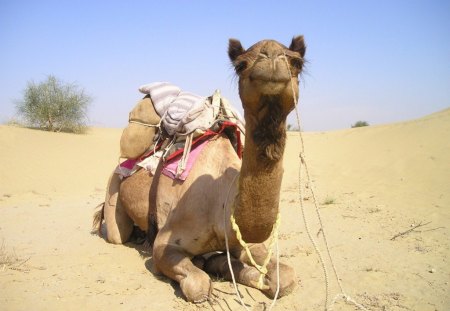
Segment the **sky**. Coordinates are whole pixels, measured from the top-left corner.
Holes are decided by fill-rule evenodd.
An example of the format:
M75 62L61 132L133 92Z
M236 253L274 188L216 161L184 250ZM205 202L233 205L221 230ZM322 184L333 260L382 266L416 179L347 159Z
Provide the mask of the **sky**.
M129 112L142 96L137 90L140 85L157 81L169 81L188 91L208 97L217 89L242 111L238 93L237 80L227 55L228 38L238 38L246 49L262 39L273 39L288 46L295 35L304 35L307 46L306 57L308 63L301 80L299 109L302 117L302 128L307 131L323 131L347 128L360 119L372 125L404 121L424 116L450 107L450 1L398 0L364 1L234 1L171 1L90 1L46 1L0 0L0 123L8 122L16 116L15 103L22 98L27 82L42 82L50 75L54 75L66 83L75 83L93 98L89 111L89 124L99 127L123 127L127 124ZM296 117L292 112L287 121L296 128Z

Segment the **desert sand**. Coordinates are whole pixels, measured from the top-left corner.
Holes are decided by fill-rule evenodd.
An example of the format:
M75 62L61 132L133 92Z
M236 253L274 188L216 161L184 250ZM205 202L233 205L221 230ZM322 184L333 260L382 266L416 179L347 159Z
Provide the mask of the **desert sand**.
M368 310L450 310L450 108L420 119L399 123L327 132L304 133L306 160L312 179L308 189L314 189L324 228L320 231L311 193L306 191L303 201L307 224L325 260L329 279L329 304L340 291L327 256L322 237L325 231L331 256L345 292ZM93 209L103 201L107 179L118 161L120 129L92 129L85 135L54 133L0 125L0 310L244 310L237 301L231 283L215 279L215 302L196 305L185 302L177 284L164 277L152 273L152 257L140 244L110 245L98 236L90 234ZM277 301L274 310L324 310L325 280L322 266L307 235L299 199L298 171L300 146L298 132L289 132L285 159L285 171L280 204L282 220L280 232L280 256L283 261L295 267L299 284L293 293ZM256 290L238 286L249 310L266 310L272 301ZM333 310L358 310L340 300L333 304Z

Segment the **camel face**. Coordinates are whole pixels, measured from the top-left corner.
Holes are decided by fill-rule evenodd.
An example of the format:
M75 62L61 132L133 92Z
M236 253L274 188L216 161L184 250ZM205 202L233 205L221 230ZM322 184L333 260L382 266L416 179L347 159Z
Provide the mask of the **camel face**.
M303 36L293 37L292 43L289 48L273 40L267 40L261 41L246 50L242 46L238 40L230 39L228 52L231 60L239 77L239 91L241 99L244 104L244 109L246 113L254 116L258 115L265 106L263 103L267 98L275 98L282 104L281 110L284 117L294 108L294 96L297 100L298 94L298 76L301 72L303 67L306 47L304 41ZM281 102L277 99L281 97Z

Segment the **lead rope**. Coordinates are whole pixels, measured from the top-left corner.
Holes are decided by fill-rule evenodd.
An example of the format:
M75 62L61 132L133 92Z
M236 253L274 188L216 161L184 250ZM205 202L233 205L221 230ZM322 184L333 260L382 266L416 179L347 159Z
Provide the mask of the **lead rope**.
M269 308L269 311L275 306L279 294L280 286L279 256L278 233L278 229L280 221L280 216L278 212L276 223L273 226L268 254L264 261L263 265L259 265L255 262L247 244L242 238L238 225L236 223L233 215L234 211L234 202L231 208L230 219L232 228L236 233L237 238L241 245L245 250L253 266L260 272L260 276L256 285L256 288L263 289L264 285L263 283L264 277L267 273L267 265L271 257L273 245L275 244L276 252L276 265L277 287L273 300ZM230 185L223 208L224 210L224 216L223 220L224 222L225 238L227 261L231 276L235 292L242 306L248 311L249 311L242 298L238 290L237 285L232 266L231 261L227 231L226 209L228 205L228 200L231 189L235 183L235 179L239 176L238 172L234 177Z
M235 204L233 204L231 208L231 214L230 219L232 228L236 233L236 237L240 244L246 252L252 265L259 271L260 275L258 281L255 285L255 287L261 290L266 288L264 284L264 278L268 271L267 266L271 258L272 252L273 247L278 235L278 229L280 222L280 215L278 212L276 222L274 223L270 237L270 239L267 256L264 260L262 265L259 265L254 259L251 253L250 248L247 243L243 239L239 227L236 222L234 216Z
M229 187L225 202L223 206L224 213L223 222L225 234L225 241L226 247L227 261L228 265L231 275L234 288L236 295L238 298L242 306L248 311L250 311L247 307L243 301L241 296L238 290L237 285L234 274L231 262L231 258L229 249L228 236L227 234L226 209L228 205L228 200L231 189L233 186L236 179L239 175L239 173L234 176L234 177Z
M303 138L297 99L291 73L290 72L291 80L291 89L293 97L298 128L299 130L299 137L301 149L299 155L300 160L299 171L299 197L302 215L307 234L319 258L324 273L325 281L325 302L324 311L332 310L335 303L342 298L347 303L354 304L359 310L370 311L345 293L341 282L338 275L337 270L333 261L330 251L317 201L313 187L306 159L305 152L304 142ZM306 182L311 192L315 209L319 222L320 229L322 233L326 251L337 282L339 287L340 291L333 299L330 305L328 305L329 287L329 281L327 269L322 255L315 240L311 234L305 213L305 209L303 203L303 190L301 185L302 167L304 165L306 176ZM290 73L289 64L285 53L284 58L288 69Z

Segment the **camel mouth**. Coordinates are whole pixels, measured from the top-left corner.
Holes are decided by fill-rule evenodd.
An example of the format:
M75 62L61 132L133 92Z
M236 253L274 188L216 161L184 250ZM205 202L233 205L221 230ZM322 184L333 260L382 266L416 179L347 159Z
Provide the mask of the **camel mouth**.
M270 77L272 78L262 77L258 77L252 76L250 77L251 81L258 81L262 83L285 83L289 82L289 79L278 77L279 78Z
M269 82L274 83L286 83L290 81L291 76L289 72L284 70L274 70L269 72L261 70L263 68L261 68L256 67L254 71L250 73L249 77L251 81L257 81L269 83Z
M261 94L270 95L275 95L281 93L285 89L286 85L290 82L291 76L288 72L279 68L276 70L263 70L265 66L261 67L257 66L249 76L250 82L259 90Z
M261 94L268 95L275 95L280 93L284 91L289 80L279 79L263 79L259 78L257 79L251 79L251 81L257 88L260 92Z

